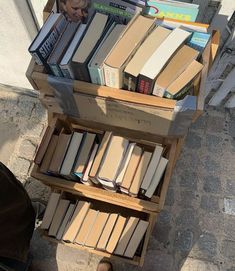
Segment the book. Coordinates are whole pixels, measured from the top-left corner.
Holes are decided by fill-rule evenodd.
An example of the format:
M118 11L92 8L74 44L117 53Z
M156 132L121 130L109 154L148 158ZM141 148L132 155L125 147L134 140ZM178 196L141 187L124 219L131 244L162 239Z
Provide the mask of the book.
M140 220L129 242L127 246L126 250L124 254L124 256L129 258L133 258L139 245L145 234L149 225L149 222L142 220Z
M114 254L121 255L121 256L125 254L124 253L129 242L134 232L139 221L139 218L134 217L130 217L128 220L127 224L126 224L121 236L119 240L116 248L114 252Z
M99 183L96 178L96 176L98 172L103 157L110 140L112 133L110 132L105 132L105 133L100 144L96 155L90 171L89 174L90 179L95 183L97 184Z
M120 35L125 28L126 26L124 25L113 23L114 24L110 27L105 36L96 50L91 59L88 65L88 68L91 80L92 83L100 85L105 85L104 69L103 66L105 60L111 50L118 39Z
M62 222L64 218L67 211L68 207L70 203L70 200L60 199L57 207L56 208L55 213L52 220L48 233L49 236L56 236Z
M159 162L163 152L163 147L161 146L156 146L152 155L151 160L148 167L142 183L141 185L141 189L145 191L147 190L151 182L151 180L154 174L156 168Z
M185 45L179 49L171 59L170 61L159 75L156 80L154 85L153 94L154 95L161 97L163 97L164 93L167 88L173 81L177 79L180 74L190 65L192 61L198 57L199 53L198 51L193 49L186 45Z
M83 133L75 132L73 132L66 154L64 159L60 170L60 174L66 177L71 178L72 178L72 174L71 174L74 162L80 146L83 137Z
M66 26L67 23L65 17L61 14L55 14L51 13L42 27L34 39L30 46L28 50L38 65L44 65L48 72L50 72L50 69L47 63L47 60L61 34L64 30Z
M179 28L175 28L161 44L145 64L141 70L138 83L138 92L140 92L146 94L152 94L153 89L155 80L164 67L172 56L182 44L191 34L191 33Z
M60 170L62 164L68 147L71 139L72 134L67 134L63 132L61 132L59 136L55 151L54 152L50 163L49 170L51 173L55 174L59 174Z
M94 158L97 152L98 146L99 146L98 144L94 144L93 149L92 151L86 167L84 174L81 179L81 180L84 184L91 185L92 185L92 182L89 181L89 173L91 169L92 165L94 161Z
M166 90L164 94L164 97L174 99L178 99L183 97L184 91L183 91L186 86L202 71L203 67L203 65L195 60L192 61L192 62L182 74L173 82L170 85Z
M126 222L126 218L120 215L119 216L116 223L114 227L111 235L107 245L106 247L106 251L110 253L110 254L114 254L113 253L116 247L122 233Z
M100 250L105 250L108 242L110 238L110 236L112 232L118 217L118 214L111 213L109 217L105 226L102 233L97 245L96 248Z
M56 239L59 240L63 239L62 238L67 225L71 219L72 216L76 206L75 204L70 203L69 207L68 208L64 218L62 222L56 235Z
M150 152L144 151L144 153L142 155L139 163L135 174L131 185L129 191L129 195L134 196L132 197L137 197L144 177L151 159L152 153Z
M142 152L142 148L136 145L133 151L129 162L125 173L123 179L123 180L120 186L120 190L124 193L128 193L130 188L135 174L139 164L141 158Z
M79 23L69 22L66 26L65 30L63 32L56 43L53 50L48 58L47 63L48 64L53 75L57 76L58 77L63 77L63 74L60 68L59 64L71 41L79 25Z
M145 193L145 196L149 198L151 198L153 195L162 177L167 165L168 161L168 159L161 157L160 161L156 169L152 179L150 185Z
M90 156L91 151L95 141L96 135L97 134L89 133L88 132L84 134L79 151L77 155L76 161L73 170L73 174L81 178L83 175L87 164Z
M121 185L122 181L123 181L124 175L128 166L129 162L131 158L131 156L133 152L134 148L136 144L137 143L130 143L128 146L127 150L120 166L118 170L118 174L115 182L116 182L117 185Z
M86 27L86 24L80 24L75 34L73 39L59 64L60 69L64 77L70 79L75 79L75 77L72 68L71 61L76 49L82 38Z
M114 187L116 186L115 181L118 171L119 167L121 163L125 153L128 146L129 142L128 140L122 137L118 136L112 136L106 151L105 156L102 161L102 165L100 167L98 174L98 179L100 183L106 186Z
M48 174L48 172L51 160L55 151L59 137L60 136L56 135L53 134L51 138L50 142L47 148L41 164L39 170L41 173Z
M195 22L199 11L199 5L177 1L173 1L167 0L168 1L158 0L148 0L146 4L146 11L145 9L146 14L153 16L160 17L171 18L180 20L185 21Z
M55 127L49 126L48 125L44 134L40 144L37 150L36 155L34 159L34 163L38 165L40 165L42 161L47 149L49 144L50 144L51 139L54 132Z
M135 14L140 13L143 9L143 5L137 5L137 3L133 1L131 1L119 0L118 2L114 0L91 0L91 9L95 10L102 13L108 14L112 16L116 22L123 24L127 24L132 18Z
M109 213L101 212L99 212L96 219L95 224L95 228L94 226L88 237L85 243L85 246L93 248L96 248L97 244L105 226L107 221L109 217Z
M122 89L123 85L123 72L128 62L136 51L145 38L149 33L155 26L155 20L145 17L141 15L136 15L128 25L122 33L119 39L104 62L105 84L110 87Z
M104 14L103 14L96 12L91 21L87 26L85 33L72 59L72 67L74 72L75 78L75 79L83 81L90 82L90 78L89 73L87 67L87 65L95 49L97 44L100 40L107 24L109 16Z
M140 46L137 51L127 65L124 71L123 88L131 91L135 91L137 87L139 74L145 63L151 56L154 52L165 39L170 34L171 30L161 27L156 27L147 37L143 43Z
M40 228L45 230L49 229L50 226L54 215L59 201L61 196L61 194L59 193L52 192L49 199L42 222Z
M90 203L83 201L79 201L77 204L72 217L70 221L67 225L63 236L62 239L67 242L71 242L73 243L78 233L86 215L88 212L90 207Z
M211 34L207 33L197 32L193 32L192 35L187 43L187 45L197 50L201 53L205 48L211 38Z
M79 231L75 239L75 243L82 245L86 245L85 244L89 235L95 226L96 221L99 211L91 209L90 209L85 217L85 218Z

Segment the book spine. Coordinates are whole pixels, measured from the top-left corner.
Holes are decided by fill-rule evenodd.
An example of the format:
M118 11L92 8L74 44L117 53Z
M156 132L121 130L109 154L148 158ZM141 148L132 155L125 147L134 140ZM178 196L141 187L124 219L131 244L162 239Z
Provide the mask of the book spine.
M62 71L61 71L59 66L56 64L49 64L49 66L53 74L58 77L63 77Z
M70 66L71 65L66 65L64 66L60 66L61 71L64 77L68 79L75 79L73 72Z
M136 91L137 85L137 80L138 78L131 74L124 72L123 87L125 89L131 91Z
M139 77L138 85L137 90L139 92L145 94L152 94L154 82L155 81L147 77L140 74Z
M165 89L157 84L157 82L155 82L152 94L159 97L163 97L165 92Z
M43 65L43 61L41 60L40 55L37 54L37 52L31 52L31 54L34 59L36 63L36 64L41 65Z
M74 63L74 67L73 68L75 79L78 80L88 82L92 81L90 79L90 77L87 67L86 68L86 63L80 64L82 63Z
M101 77L100 70L98 67L93 67L89 66L88 68L91 80L92 83L95 84L99 85L103 85L102 82L103 81Z
M106 65L104 65L105 82L106 86L112 87L115 88L122 88L122 84L120 82L120 73L119 69L110 67Z

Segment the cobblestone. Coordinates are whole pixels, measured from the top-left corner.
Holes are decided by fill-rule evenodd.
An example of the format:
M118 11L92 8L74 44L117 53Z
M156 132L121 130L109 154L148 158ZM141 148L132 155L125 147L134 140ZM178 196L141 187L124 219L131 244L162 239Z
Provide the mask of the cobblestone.
M203 187L205 192L214 193L218 193L221 189L221 185L220 178L216 176L212 175L207 175L209 176L205 176L203 182L204 180L204 185Z
M201 199L201 205L200 205L203 210L204 208L204 210L209 212L213 212L217 213L219 209L219 198L214 196L208 195L203 195Z

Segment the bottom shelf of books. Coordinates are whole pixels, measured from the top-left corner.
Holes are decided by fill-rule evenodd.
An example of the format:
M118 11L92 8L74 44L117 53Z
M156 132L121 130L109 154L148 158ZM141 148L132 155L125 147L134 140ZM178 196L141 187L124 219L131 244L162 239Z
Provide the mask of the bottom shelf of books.
M105 257L117 259L141 266L143 265L148 243L156 218L157 214L152 214L110 204L102 202L98 200L76 195L66 192L57 190L51 194L43 220L41 225L41 229L45 238L53 242L63 243L65 245L84 250Z

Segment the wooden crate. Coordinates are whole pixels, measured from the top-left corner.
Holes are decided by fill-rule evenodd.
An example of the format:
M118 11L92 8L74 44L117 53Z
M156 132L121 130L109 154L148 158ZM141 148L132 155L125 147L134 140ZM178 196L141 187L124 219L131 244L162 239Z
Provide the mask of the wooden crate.
M93 186L87 186L81 183L77 183L72 181L66 180L61 177L51 176L44 174L39 171L39 166L35 164L32 171L31 176L41 181L45 184L56 188L68 191L76 191L77 194L92 198L94 198L123 207L128 206L134 210L142 211L143 210L148 213L155 212L159 212L163 208L172 172L182 145L182 139L168 139L157 136L153 137L149 137L147 133L138 133L124 129L120 130L110 129L104 129L103 125L98 127L94 126L90 123L86 123L86 126L78 120L66 119L66 122L69 127L73 125L85 131L90 131L97 132L97 130L101 131L105 131L109 130L115 133L114 134L122 136L141 144L153 146L154 144L159 143L166 146L167 152L166 156L169 160L163 179L151 200L141 199L119 193L115 193ZM57 115L57 118L62 117L62 115Z
M128 263L142 267L144 263L144 259L147 251L147 248L151 234L157 219L157 214L153 213L149 213L144 211L136 211L132 209L128 206L122 207L114 205L110 203L105 203L101 199L97 199L92 197L87 197L84 195L79 195L74 191L70 191L66 189L58 190L57 188L56 192L66 192L64 197L68 199L81 200L87 201L92 203L92 209L94 209L106 212L114 213L118 213L126 217L129 216L133 216L138 217L144 220L149 222L149 225L143 241L143 246L140 255L138 256L135 255L133 259L126 258L121 256L110 254L110 253L94 249L77 244L69 243L63 241L59 241L52 237L48 236L48 231L43 230L42 233L43 237L49 241L59 244L59 243L69 247L75 248L80 250L84 250L90 253L96 254L96 255L108 258L111 260L115 260L123 262L124 261Z

